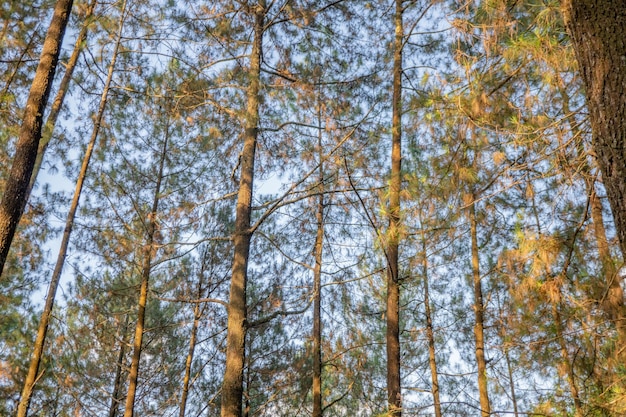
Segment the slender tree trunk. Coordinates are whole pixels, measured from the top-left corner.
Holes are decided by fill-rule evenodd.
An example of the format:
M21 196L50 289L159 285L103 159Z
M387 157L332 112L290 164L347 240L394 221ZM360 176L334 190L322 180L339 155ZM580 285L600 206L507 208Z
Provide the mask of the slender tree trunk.
M126 400L124 417L133 417L136 393L138 382L138 377L145 321L145 313L147 302L149 285L149 281L152 269L152 260L156 252L155 237L157 230L157 222L158 208L161 195L161 187L164 174L164 167L168 149L169 135L169 119L167 123L161 156L159 166L158 173L151 210L147 217L147 230L141 277L137 319L135 330L131 366L129 372L129 382Z
M401 143L402 133L401 129L402 97L402 55L403 43L402 0L396 0L394 20L395 26L393 76L392 133L391 173L389 196L389 223L387 251L387 304L386 308L387 328L386 332L387 368L387 388L389 415L395 417L400 417L402 409L400 361L399 301L400 297L400 290L398 260L399 238L401 225L400 214L401 168Z
M423 271L424 301L426 324L426 333L428 345L429 359L429 365L431 373L431 380L432 386L431 390L433 398L435 417L442 417L441 402L440 397L437 365L434 332L431 307L430 304L428 270L428 260L426 254L426 243L424 234L422 229L422 245L423 257L422 255Z
M97 1L98 0L92 0L87 9L84 18L85 20L77 37L73 51L68 61L64 75L60 83L58 90L43 128L42 136L39 144L36 158L26 194L26 199L28 200L37 178L43 159L46 150L52 137L53 132L72 78L76 65L84 47L89 27Z
M27 200L26 194L37 154L39 142L41 137L43 114L46 107L59 56L64 34L71 11L73 0L57 0L54 10L54 14L45 39L40 59L30 91L11 169L0 203L0 277L3 270L15 231L25 207Z
M556 328L557 338L559 344L563 368L567 375L568 386L575 406L575 417L582 417L583 415L582 405L580 400L578 387L576 383L573 368L573 363L570 357L567 347L563 332L563 327L561 315L559 309L560 301L553 301L551 306ZM560 296L560 289L559 291L559 298Z
M116 417L120 401L121 403L120 397L122 385L122 376L124 368L124 360L126 353L126 348L127 344L125 339L128 328L128 314L125 317L125 322L119 335L119 345L118 356L116 364L116 371L114 381L113 391L111 397L111 402L109 410L108 417Z
M247 94L247 111L245 123L244 146L240 156L241 168L236 210L235 229L233 235L234 251L228 313L226 361L222 390L221 417L240 417L242 413L243 371L245 356L245 344L247 311L246 294L248 261L251 237L250 224L255 158L259 118L260 75L263 33L266 8L266 0L260 0L254 9L254 36L249 61L250 65L249 70L250 83Z
M615 221L616 232L620 242L622 253L626 259L626 62L626 43L623 35L626 31L626 2L610 0L562 0L562 7L566 25L571 36L585 87L592 131L594 148Z
M473 201L469 208L471 243L471 259L474 289L474 302L475 322L474 329L476 356L478 372L478 381L479 395L481 410L481 416L488 417L491 412L488 389L484 342L484 307L481 280L479 262L479 253L477 233L477 222L475 206L476 196L472 195Z
M313 399L313 408L312 417L322 417L323 410L322 403L322 364L321 341L321 275L323 256L324 224L324 173L323 164L321 103L318 103L318 140L319 174L318 178L319 186L319 192L316 215L317 230L314 250L315 264L313 274L314 283L313 284L313 379L312 383Z
M507 375L510 391L510 395L513 407L514 417L519 417L519 413L516 394L514 376L510 355L510 349L506 339L506 334L508 330L503 305L497 292L498 299L499 319L499 330L505 362L507 367Z
M188 352L185 365L185 373L183 383L180 405L179 417L184 417L186 409L191 377L191 369L196 345L197 333L199 327L200 319L202 315L202 309L199 303L196 303L194 307L194 319L190 339ZM198 284L197 299L201 298L204 290L203 287L203 281L206 261L203 258L202 267L198 276Z
M56 294L61 277L77 210L84 182L104 114L117 56L123 27L124 10L122 16L120 20L116 43L103 90L91 137L84 155L80 172L77 181L71 205L67 217L61 244L56 263L46 297L46 301L39 326L33 352L18 407L17 417L23 417L27 415L34 386L38 376L38 372L43 353L47 331L53 308Z
M505 347L504 350L505 359L507 367L507 373L509 381L508 380L511 392L511 398L513 406L514 416L519 417L519 413L518 409L517 400L513 375L513 372L511 364L509 349L508 347Z

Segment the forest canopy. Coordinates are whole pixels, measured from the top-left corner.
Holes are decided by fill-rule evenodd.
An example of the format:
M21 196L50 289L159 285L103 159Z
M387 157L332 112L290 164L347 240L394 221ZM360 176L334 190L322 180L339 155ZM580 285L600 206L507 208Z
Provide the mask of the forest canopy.
M626 412L626 312L623 286L626 225L626 3L609 0L28 0L0 2L0 416L219 416L223 417L422 416L624 416Z

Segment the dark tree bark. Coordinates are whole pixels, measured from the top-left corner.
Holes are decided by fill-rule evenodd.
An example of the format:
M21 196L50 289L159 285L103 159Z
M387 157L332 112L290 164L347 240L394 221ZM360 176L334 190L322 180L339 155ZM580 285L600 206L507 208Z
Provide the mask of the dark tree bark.
M402 85L403 9L401 0L396 0L394 21L395 27L393 77L392 134L391 173L389 196L389 224L387 249L387 305L386 309L387 327L386 334L387 366L387 387L389 415L393 417L400 417L402 408L400 362L399 296L400 290L398 260L401 222L400 217L401 165L401 139Z
M594 149L612 211L623 257L626 260L626 51L626 41L624 37L626 30L626 2L607 0L563 0L562 5L565 23L572 39L586 93ZM618 355L622 360L626 358L624 311L624 301L618 275L607 269L605 264L605 274L609 274L607 278L607 298L603 304L612 319L616 321L616 326L620 333L619 344L616 350Z
M94 127L82 161L81 169L78 176L72 201L67 217L60 248L54 270L52 274L41 319L39 325L27 376L25 380L18 408L17 417L26 417L34 387L38 378L39 367L43 356L48 327L51 318L57 291L64 265L84 183L104 115L120 44L124 20L123 11L120 20L116 43L101 97L97 114L94 121Z
M245 356L245 340L247 328L247 307L246 296L248 260L252 233L250 229L255 158L259 119L259 103L261 58L266 4L265 0L260 0L254 9L254 36L249 61L250 84L247 93L247 104L243 150L241 154L241 170L237 200L235 226L233 236L234 250L228 312L226 359L221 402L221 417L238 417L242 416L243 375Z
M54 76L65 31L74 0L58 0L55 6L53 17L47 32L39 62L30 91L11 169L0 204L0 276L1 276L15 232L16 228L23 213L27 200L27 192L38 150L39 142L41 137L43 114L48 101L51 86Z
M626 58L626 40L623 35L626 31L626 2L611 0L563 0L562 5L566 25L572 39L586 91L594 148L615 221L616 229L622 252L626 257Z
M312 382L313 404L312 417L322 417L323 412L322 399L322 361L321 342L322 338L321 299L321 286L323 254L324 228L324 213L325 209L324 196L324 171L322 141L322 119L321 108L322 104L318 102L318 141L319 175L318 179L319 185L319 194L317 203L316 218L317 229L314 250L315 263L313 273L314 278L313 289L313 377Z
M45 152L53 135L53 132L66 96L75 69L86 42L89 27L92 22L92 17L98 0L91 0L84 17L85 20L75 42L73 51L65 67L65 72L59 85L58 90L50 108L50 112L46 120L38 148L38 151L28 188L26 192L26 201L30 196L31 192L36 182L42 163Z

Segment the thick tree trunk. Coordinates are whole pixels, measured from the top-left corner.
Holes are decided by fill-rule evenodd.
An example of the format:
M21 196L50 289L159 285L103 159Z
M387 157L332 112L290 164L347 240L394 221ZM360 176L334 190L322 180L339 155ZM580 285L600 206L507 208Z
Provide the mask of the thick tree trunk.
M146 241L144 247L143 261L138 306L137 320L135 330L133 348L133 352L129 374L129 383L126 400L124 417L133 417L136 393L138 382L138 377L145 321L145 314L147 302L150 276L152 271L152 260L156 252L155 237L157 230L157 224L158 208L161 195L161 187L163 178L165 162L168 150L169 132L169 126L166 126L165 136L159 166L158 173L151 210L147 217L147 226Z
M260 0L254 10L254 36L249 61L249 71L250 83L247 94L247 111L245 123L244 146L240 157L241 169L236 211L235 228L232 239L234 244L234 252L229 300L227 331L227 344L225 369L222 389L221 410L221 417L238 417L242 416L243 371L245 356L245 346L247 311L246 294L248 261L251 237L250 224L256 147L258 130L259 115L260 72L266 1Z
M481 280L479 262L479 253L477 233L477 223L475 206L476 196L473 196L473 201L469 208L471 243L471 259L474 290L474 302L475 322L474 326L475 346L475 353L478 371L478 383L481 412L481 417L488 417L491 412L488 390L484 340L484 307Z
M581 139L577 147L578 158L583 159L581 170L584 177L587 193L589 197L593 230L602 267L603 287L601 294L594 294L608 318L614 322L618 333L617 356L626 359L624 349L626 345L626 307L624 303L624 294L614 259L611 253L606 233L602 211L602 204L597 195L595 179L592 175L592 171L587 161L586 152ZM563 104L564 114L571 115L570 99L562 79L557 72L556 75ZM573 137L580 136L581 132L573 117L569 116L568 121Z
M401 119L402 105L401 101L402 93L402 53L403 43L402 0L396 0L396 5L394 18L395 28L393 74L392 137L391 174L389 196L389 229L387 235L388 244L386 249L387 253L387 305L386 309L387 325L386 335L387 365L387 387L389 414L394 417L400 417L402 409L400 364L399 300L400 286L399 279L398 256L400 227L401 155Z
M118 52L123 26L123 20L124 10L120 20L116 43L103 90L91 137L84 155L70 208L66 220L64 232L55 267L51 279L46 297L46 301L39 325L33 352L19 403L17 417L23 417L27 415L34 386L37 379L39 367L43 354L48 326L51 316L58 287L61 277L78 206L84 182L103 118Z
M25 207L27 200L27 192L37 154L42 128L43 113L46 107L51 86L54 76L65 31L72 7L73 0L58 0L55 6L53 17L47 32L39 62L30 91L11 169L0 204L0 277L4 267L15 231Z
M611 0L562 0L562 7L566 25L572 39L586 91L594 148L615 221L616 230L623 253L626 259L626 58L626 43L623 38L626 31L626 2Z
M98 0L92 0L86 11L84 18L85 20L75 42L73 51L65 67L66 69L51 107L43 129L42 136L38 148L37 156L35 162L26 195L27 201L30 196L40 170L44 155L50 141L72 78L73 73L81 53L85 46L88 30L91 23L94 10Z

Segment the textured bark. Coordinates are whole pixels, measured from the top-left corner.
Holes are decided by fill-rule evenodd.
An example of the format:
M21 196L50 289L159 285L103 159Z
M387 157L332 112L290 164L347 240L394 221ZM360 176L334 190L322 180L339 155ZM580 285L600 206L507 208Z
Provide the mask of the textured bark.
M70 208L68 213L61 243L56 263L47 292L45 305L39 325L33 352L18 407L17 417L23 417L27 415L34 386L37 380L40 364L43 354L47 332L54 305L56 294L61 277L64 265L83 186L104 114L115 65L117 58L123 25L123 16L120 20L116 43L101 97L91 137L84 155Z
M138 306L137 320L135 328L133 347L133 352L129 374L129 382L125 406L124 417L133 417L135 400L138 382L139 367L141 354L145 321L145 313L147 302L150 276L152 271L152 261L156 251L155 238L157 231L157 221L159 201L161 196L161 188L164 171L164 167L168 149L169 135L169 126L167 126L159 165L158 173L151 210L147 217L147 226L146 241L144 247L143 261Z
M314 251L315 262L313 274L314 281L313 286L313 378L312 382L313 404L312 417L322 417L323 410L322 405L322 366L321 343L321 282L323 254L324 226L323 215L324 217L324 173L323 164L321 103L318 107L318 139L319 173L318 179L319 185L319 193L317 205L316 218L317 228Z
M44 126L35 162L26 194L26 199L28 200L35 183L40 170L44 155L50 141L70 84L74 70L84 47L89 27L97 1L98 0L92 0L85 13L84 22L75 42L73 51L65 67L65 71Z
M626 58L626 40L623 35L626 31L626 2L610 0L563 0L562 5L565 22L572 39L586 91L594 148L615 221L616 230L622 251L626 258Z
M222 390L221 417L238 417L242 416L243 372L245 357L245 346L247 311L246 293L248 261L251 237L250 225L254 172L259 116L260 69L261 65L262 42L266 9L265 0L260 0L254 10L254 36L249 61L249 71L250 83L247 93L247 110L246 114L243 150L240 157L241 169L236 211L235 228L233 235L234 250L228 312L226 360Z
M602 267L603 287L599 294L594 294L608 318L615 323L618 334L617 354L622 360L626 359L626 353L624 348L626 344L626 307L624 303L624 294L614 259L611 254L604 224L602 204L597 195L595 180L590 166L585 156L586 152L582 140L580 140L577 149L579 159L583 160L580 170L584 176L587 194L589 196L592 226ZM562 79L557 72L556 77L558 81L564 114L571 115L570 99ZM568 123L574 137L581 137L581 132L572 115L568 117Z
M387 365L387 388L389 415L395 417L401 416L402 406L401 391L399 323L399 298L400 288L398 262L400 222L401 160L401 143L402 133L401 129L402 95L402 53L403 43L402 0L396 0L394 20L395 28L393 76L392 135L391 172L389 195L389 229L387 235L387 297L386 316L387 320L386 339Z
M474 326L475 346L475 353L478 371L478 379L479 397L481 409L481 416L486 417L490 416L491 410L489 398L484 343L484 307L479 262L479 253L477 231L477 221L476 216L475 203L472 203L469 208L471 243L471 259L474 290L474 304L475 322ZM474 201L477 199L473 195Z
M73 0L58 0L55 6L53 16L45 38L43 48L33 82L30 91L11 169L0 204L0 277L2 273L16 228L23 213L27 200L27 192L35 161L41 136L43 115L48 99L65 31L72 7Z

